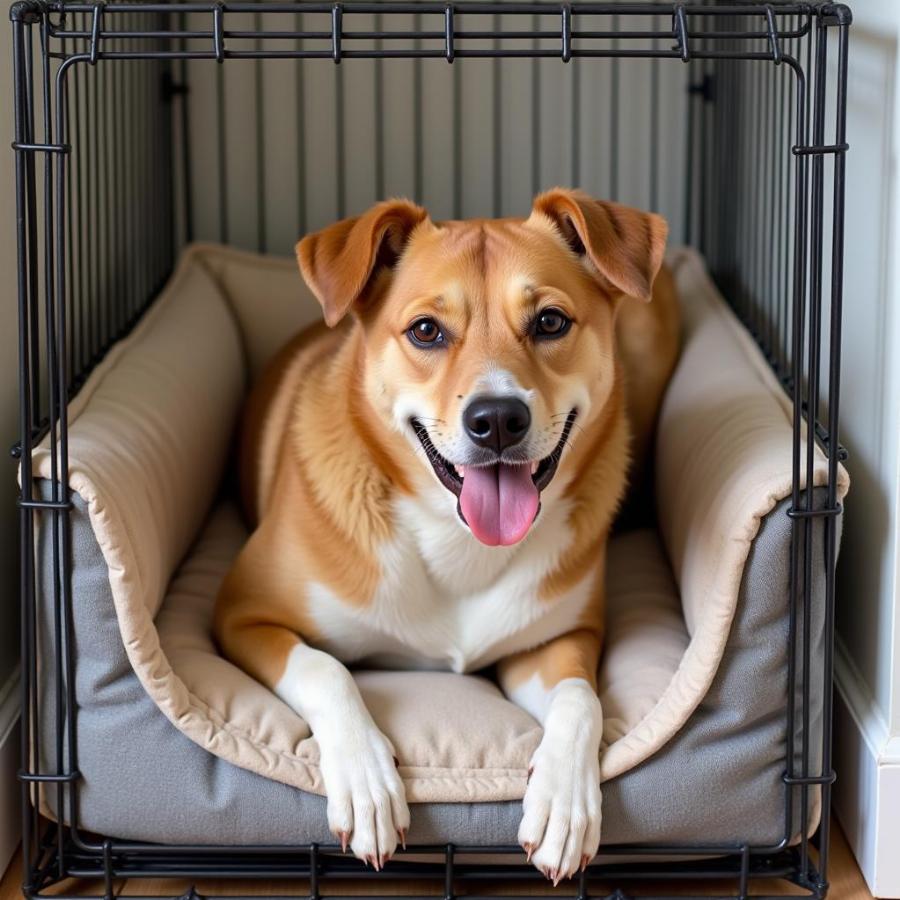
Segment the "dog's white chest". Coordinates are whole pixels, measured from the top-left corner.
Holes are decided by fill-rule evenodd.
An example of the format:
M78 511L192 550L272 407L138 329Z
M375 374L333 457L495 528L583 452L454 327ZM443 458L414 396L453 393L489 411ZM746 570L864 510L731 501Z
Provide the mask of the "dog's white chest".
M551 514L536 523L525 542L512 548L488 548L477 543L443 508L433 513L413 501L400 501L397 508L398 529L394 539L379 553L383 576L373 600L364 606L346 602L321 585L308 585L309 608L325 649L344 661L365 661L393 667L444 668L459 672L476 670L514 652L539 644L574 627L588 599L591 577L552 602L540 596L539 589L544 576L553 568L571 540L565 504L554 503Z

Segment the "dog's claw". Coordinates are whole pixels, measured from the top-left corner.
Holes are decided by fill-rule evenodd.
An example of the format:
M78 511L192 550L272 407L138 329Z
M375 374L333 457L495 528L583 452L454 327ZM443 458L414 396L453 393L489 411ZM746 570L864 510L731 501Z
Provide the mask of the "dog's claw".
M550 878L552 881L554 887L558 886L559 882L562 877L562 872L558 869L553 869L550 874Z
M397 829L398 836L403 850L406 850L406 830L401 828L402 829Z
M340 840L342 852L346 853L349 842L349 835L346 831L342 831L337 834Z
M535 848L533 844L527 842L522 846L526 853L526 861L530 863Z
M580 871L583 872L585 871L590 861L591 857L587 854L584 854L581 859Z
M365 860L367 866L371 864L373 868L376 872L380 870L379 868L378 859L373 855L367 855Z

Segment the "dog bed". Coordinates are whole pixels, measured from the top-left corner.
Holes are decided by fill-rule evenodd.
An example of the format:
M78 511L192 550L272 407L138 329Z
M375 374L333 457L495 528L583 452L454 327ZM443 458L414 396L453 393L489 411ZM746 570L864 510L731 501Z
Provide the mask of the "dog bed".
M247 534L224 478L238 412L246 390L275 349L320 312L292 263L219 247L198 245L188 249L165 290L131 335L113 348L69 407L69 444L75 641L76 645L81 823L92 830L138 840L257 844L328 841L315 740L304 722L266 689L218 655L209 631L215 591ZM608 548L608 637L599 675L605 723L601 768L604 787L604 842L731 840L777 843L784 827L784 758L786 735L791 459L791 406L762 357L714 288L697 254L683 249L670 256L685 314L683 353L663 405L656 451L657 527L617 535ZM530 755L541 737L538 723L504 698L488 675L362 671L355 673L368 708L395 745L412 810L411 839L419 842L514 843ZM38 526L46 621L52 621L49 535ZM824 596L821 522L814 526L813 598ZM45 441L33 453L39 492L49 494L50 448ZM814 602L811 629L814 662L823 654L823 604ZM823 504L827 461L816 451L814 498ZM53 685L43 685L44 731L52 735ZM813 748L821 714L821 685L812 684ZM837 494L845 496L849 479L840 467ZM811 792L812 824L816 823L818 794ZM53 629L43 628L44 654ZM49 792L44 809L55 815Z

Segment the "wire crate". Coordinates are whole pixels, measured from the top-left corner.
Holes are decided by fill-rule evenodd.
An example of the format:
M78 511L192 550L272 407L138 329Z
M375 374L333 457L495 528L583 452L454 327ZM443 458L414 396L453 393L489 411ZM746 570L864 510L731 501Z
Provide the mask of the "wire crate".
M831 696L837 518L836 469L844 454L838 438L849 9L827 2L716 3L460 2L273 2L20 0L12 5L18 249L20 440L11 450L20 468L23 727L21 779L26 896L42 896L67 877L100 878L103 898L113 898L116 878L303 878L303 894L315 900L341 877L423 879L445 900L489 882L512 886L542 876L519 863L519 846L417 846L379 876L325 845L257 846L156 845L88 834L79 823L77 651L72 639L71 555L67 404L111 345L130 330L166 282L182 246L198 237L273 249L270 146L264 129L265 64L292 60L298 80L329 66L334 167L317 176L334 185L333 212L343 216L353 204L348 176L354 152L370 154L373 192L379 197L391 193L390 156L395 150L383 125L389 67L407 60L412 122L407 150L412 199L422 200L428 179L426 66L449 66L450 103L439 111L449 124L446 215L466 214L462 74L471 60L487 61L485 80L495 113L504 106L503 66L517 59L531 99L521 132L531 155L518 177L530 194L548 185L542 83L551 65L571 69L567 98L577 112L600 91L608 144L592 175L605 195L628 200L622 177L629 159L646 206L658 208L669 191L682 240L702 251L718 284L763 350L793 403L793 469L790 626L783 840L772 846L721 844L713 833L702 846L603 845L600 857L566 891L579 897L627 898L636 884L671 879L721 879L736 898L748 896L755 878L780 877L818 898L826 895L831 788ZM241 60L251 67L256 115L245 138L255 148L248 183L256 196L250 221L235 222L228 150L225 74ZM347 136L348 72L361 60L373 61L375 127L363 152ZM824 665L814 665L809 644L812 525L824 520L826 580ZM647 141L636 165L624 125L623 65L646 66ZM297 198L284 201L299 234L317 223L307 198L316 189L302 132L310 114L297 90ZM505 213L513 190L502 185L513 147L497 115L492 117L487 212ZM35 529L39 516L52 536L52 624L48 633L37 612ZM583 183L592 145L573 113L553 180ZM829 459L828 500L821 510L800 487L802 474L813 472L813 442L801 442L807 425ZM38 495L33 486L31 451L47 434L54 449L51 496ZM820 766L813 764L809 687L817 678L825 692ZM42 678L54 683L53 736L41 733ZM44 821L37 813L38 791L52 792L67 824ZM822 817L813 853L807 800L821 790ZM664 117L673 86L682 98L675 123ZM50 743L55 765L42 765L41 742ZM197 89L198 72L209 81L205 93ZM37 657L41 639L53 650Z

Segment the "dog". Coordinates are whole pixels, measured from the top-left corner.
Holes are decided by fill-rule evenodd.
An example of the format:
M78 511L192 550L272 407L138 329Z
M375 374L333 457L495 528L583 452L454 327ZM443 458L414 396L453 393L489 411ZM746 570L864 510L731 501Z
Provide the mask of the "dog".
M518 837L530 860L554 882L572 875L598 853L601 825L599 758L603 719L595 682L603 639L605 545L626 487L629 464L644 466L658 408L678 351L677 301L671 275L662 264L668 228L662 217L557 188L537 197L528 218L434 222L418 204L393 199L303 238L296 247L300 271L323 308L324 322L297 335L274 359L247 402L240 447L242 502L255 529L224 581L216 605L214 632L223 653L306 718L318 743L330 829L356 856L380 869L405 840L410 819L394 748L365 707L347 664L476 672L494 664L504 694L543 724L543 737L532 758Z

